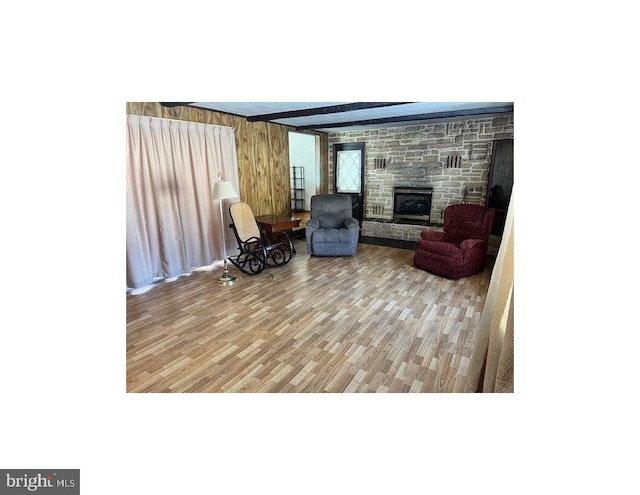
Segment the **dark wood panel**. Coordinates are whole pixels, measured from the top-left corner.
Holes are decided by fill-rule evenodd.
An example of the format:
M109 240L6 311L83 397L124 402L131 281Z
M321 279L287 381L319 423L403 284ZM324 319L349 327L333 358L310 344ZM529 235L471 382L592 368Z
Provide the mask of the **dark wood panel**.
M320 184L317 185L317 194L325 194L329 193L329 166L328 155L329 151L328 134L324 133L319 133L320 165Z
M271 161L269 169L270 175L270 193L273 200L273 214L287 216L291 215L290 192L290 174L289 159L288 132L281 132L281 126L276 126L268 123L269 139L271 146Z
M273 198L271 198L270 177L270 145L268 141L268 124L263 122L250 123L252 128L253 146L253 162L251 165L252 175L251 180L253 181L256 194L251 203L247 201L251 206L255 216L266 215L274 213L272 206L273 202Z

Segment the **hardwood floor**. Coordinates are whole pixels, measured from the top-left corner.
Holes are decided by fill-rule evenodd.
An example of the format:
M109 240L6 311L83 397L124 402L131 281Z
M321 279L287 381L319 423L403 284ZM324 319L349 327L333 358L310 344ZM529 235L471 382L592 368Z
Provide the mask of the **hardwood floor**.
M127 392L301 392L305 393L374 392L452 392L456 381L464 379L489 283L491 262L482 274L458 280L447 280L415 268L412 263L413 250L359 243L356 256L337 258L309 257L303 240L295 240L297 253L286 267L269 269L251 278L230 266L230 272L238 278L233 286L222 286L216 281L221 271L197 272L138 295L127 294Z

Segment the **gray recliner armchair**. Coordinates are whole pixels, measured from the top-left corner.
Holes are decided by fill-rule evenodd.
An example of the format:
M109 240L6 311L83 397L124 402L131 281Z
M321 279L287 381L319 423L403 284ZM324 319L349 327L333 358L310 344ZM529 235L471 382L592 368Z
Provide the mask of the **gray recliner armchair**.
M311 196L310 220L306 224L305 232L308 254L318 256L349 256L356 253L360 227L358 220L352 217L352 203L351 196L340 194L324 194Z

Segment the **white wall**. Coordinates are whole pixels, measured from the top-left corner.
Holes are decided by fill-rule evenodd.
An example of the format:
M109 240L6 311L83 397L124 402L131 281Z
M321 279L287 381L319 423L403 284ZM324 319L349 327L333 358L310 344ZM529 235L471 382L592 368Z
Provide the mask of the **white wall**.
M289 146L290 166L300 167L304 167L304 210L310 210L310 200L311 196L316 194L316 137L313 135L289 132Z

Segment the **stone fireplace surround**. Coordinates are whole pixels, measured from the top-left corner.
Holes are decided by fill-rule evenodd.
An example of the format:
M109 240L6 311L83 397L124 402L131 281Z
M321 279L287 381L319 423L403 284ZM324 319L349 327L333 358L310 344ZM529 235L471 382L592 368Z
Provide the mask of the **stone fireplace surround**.
M513 114L492 117L460 120L428 124L329 134L329 177L330 191L333 192L333 144L361 142L365 144L365 192L364 217L361 236L408 241L417 241L420 237L420 232L427 229L442 230L442 217L444 209L450 204L463 203L484 204L491 158L493 140L513 138L514 121ZM395 186L432 187L431 226L417 225L393 220L393 192ZM381 169L380 163L386 164Z

